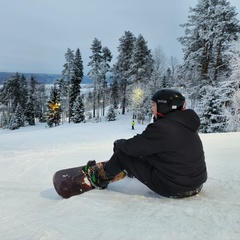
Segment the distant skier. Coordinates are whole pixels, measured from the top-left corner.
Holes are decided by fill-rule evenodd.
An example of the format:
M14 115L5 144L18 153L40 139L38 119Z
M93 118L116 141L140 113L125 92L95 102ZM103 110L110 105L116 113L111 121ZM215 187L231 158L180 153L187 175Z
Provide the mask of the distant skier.
M137 179L146 185L155 192L165 197L180 198L193 196L200 192L203 184L207 179L207 173L203 148L202 143L197 132L200 125L200 120L196 113L190 109L185 110L185 97L179 92L172 89L163 89L156 92L152 98L152 109L154 116L154 123L149 124L143 132L129 139L122 139L114 141L114 152L109 161L105 164L96 165L94 161L89 161L85 167L90 178L93 186L101 189L106 188L109 182L118 174L123 171L130 175L134 175Z
M132 124L132 130L134 130L135 122L133 119Z

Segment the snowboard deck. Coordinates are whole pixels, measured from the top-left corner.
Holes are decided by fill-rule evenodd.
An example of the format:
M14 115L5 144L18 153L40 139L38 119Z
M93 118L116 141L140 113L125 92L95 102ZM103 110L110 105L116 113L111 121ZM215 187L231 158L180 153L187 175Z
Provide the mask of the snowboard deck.
M59 195L64 198L69 198L73 196L79 195L83 193L87 192L93 189L94 189L88 177L84 171L83 170L84 166L81 166L77 167L65 169L64 169L57 171L53 176L53 184L55 189L58 194ZM120 172L111 182L114 182L119 180L125 177L126 174L124 172Z

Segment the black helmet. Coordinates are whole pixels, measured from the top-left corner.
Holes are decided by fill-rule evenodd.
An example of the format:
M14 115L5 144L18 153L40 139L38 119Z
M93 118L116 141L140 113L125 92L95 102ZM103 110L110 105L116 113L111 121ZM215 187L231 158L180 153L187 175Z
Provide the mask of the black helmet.
M151 100L157 103L157 111L162 115L175 110L179 110L184 109L185 105L185 97L179 92L173 89L161 89L154 94Z

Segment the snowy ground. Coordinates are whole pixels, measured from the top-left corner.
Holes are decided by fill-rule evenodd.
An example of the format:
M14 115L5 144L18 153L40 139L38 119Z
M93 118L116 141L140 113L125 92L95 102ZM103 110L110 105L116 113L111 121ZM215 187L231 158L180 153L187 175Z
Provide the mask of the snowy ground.
M43 123L33 127L26 127L15 130L0 130L0 240L22 239L27 240L60 240L91 239L160 240L240 240L240 133L207 134L201 136L204 145L209 178L202 191L199 195L191 198L178 200L161 197L151 191L135 179L126 178L118 182L110 184L107 190L94 190L84 194L67 199L60 198L53 189L52 182L52 175L59 169L78 166L84 164L91 159L99 161L108 159L112 153L112 143L115 139L132 137L134 134L142 132L146 125L136 124L136 129L131 131L131 114L119 117L116 122L87 123L83 124L65 124L49 129Z

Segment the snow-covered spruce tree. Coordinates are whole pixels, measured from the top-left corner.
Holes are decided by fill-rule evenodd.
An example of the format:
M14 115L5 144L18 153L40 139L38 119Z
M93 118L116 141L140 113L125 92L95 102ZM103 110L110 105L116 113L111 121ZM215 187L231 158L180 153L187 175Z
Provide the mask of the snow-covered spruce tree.
M13 80L12 84L13 104L13 111L16 111L17 106L20 105L22 109L23 112L25 109L26 104L27 100L28 93L27 90L27 84L26 79L24 75L19 76L17 72L16 75L11 79Z
M205 133L222 132L226 132L227 122L227 117L224 110L223 106L224 104L224 100L220 94L219 93L221 92L217 91L216 92L217 86L206 85L201 87L201 94L204 96L201 101L199 106L200 108L200 112L202 113L200 116L201 123L200 132Z
M99 118L100 90L100 86L102 78L101 72L102 64L102 46L101 41L99 41L96 37L93 41L92 46L91 45L92 55L88 58L90 58L90 62L88 64L91 68L91 69L88 74L88 76L92 79L93 79L94 84L93 97L93 116L95 119L96 115L96 107L97 109L97 118Z
M119 43L118 50L119 54L118 54L116 63L113 67L112 70L114 77L118 82L120 86L120 96L122 96L121 102L122 114L125 114L126 108L128 104L127 100L128 100L127 92L127 88L129 84L130 73L131 69L131 60L133 52L134 47L134 43L136 39L136 37L129 31L125 31L124 35L119 39Z
M66 106L64 106L64 109L68 110L67 111L66 115L68 116L68 120L70 123L71 110L70 101L71 89L71 85L75 75L74 69L75 71L75 62L73 50L72 50L69 48L68 48L66 53L65 54L65 58L66 62L63 66L64 68L62 71L62 79L65 83L61 85L67 89L64 89L64 93L65 91L66 93L67 102L66 100Z
M167 88L169 88L173 87L174 83L173 82L171 69L169 68L168 68L165 75L166 80L166 84L165 82Z
M107 84L107 74L110 70L110 63L112 59L112 55L110 50L106 47L103 47L102 50L102 59L101 76L102 74L101 88L100 92L101 94L100 96L102 104L102 109L103 117L105 114L105 108L107 96L109 94L109 90Z
M61 101L59 91L56 86L55 84L51 89L50 96L47 107L48 107L47 116L47 123L49 127L51 127L55 124L56 125L54 126L59 125L61 117Z
M107 114L106 119L109 121L115 121L116 119L116 115L117 115L113 106L111 106L108 111Z
M72 117L73 113L73 108L76 100L79 95L80 95L81 91L81 84L83 77L83 63L81 54L79 48L77 48L74 58L74 74L72 77L70 87L70 103L69 101L70 107L70 118Z
M4 112L3 112L1 116L0 123L2 124L0 124L3 129L9 128L8 127L8 125L9 123L7 114Z
M35 125L35 116L34 105L34 101L33 96L29 96L26 106L25 113L25 119L29 124L30 125Z
M24 75L22 73L20 80L20 89L19 93L20 97L19 98L19 102L18 102L20 105L22 109L23 113L24 114L26 107L28 96L28 84L26 79Z
M239 125L240 119L240 85L238 82L238 91L235 92L232 99L233 103L232 106L233 104L234 113L233 111L230 118L229 119L229 123L228 125L229 129L227 130L232 131L240 131L240 123Z
M110 64L112 57L111 51L106 47L102 47L101 42L95 38L94 40L91 48L92 52L92 56L90 56L90 61L88 65L91 66L91 70L89 71L88 76L92 79L94 83L93 98L93 117L96 117L96 109L97 111L97 118L101 117L100 116L100 109L102 106L102 112L101 110L103 117L105 114L105 109L107 97L106 97L109 93L109 91L107 83L107 74L110 70Z
M153 60L151 52L152 51L148 49L147 43L142 35L140 34L136 39L134 43L134 46L130 63L131 66L130 71L130 83L134 85L141 85L143 86L149 82L153 69Z
M84 105L82 100L82 96L78 95L74 103L72 111L72 121L75 123L80 123L84 121L85 119L84 111L85 113Z
M167 88L168 86L166 75L164 75L161 81L161 88Z
M111 96L110 104L112 104L114 108L114 109L118 109L119 99L119 92L120 92L118 83L116 78L114 78L112 83L111 84L111 94L110 98Z
M225 113L226 119L227 117L226 128L226 132L239 131L240 129L239 125L240 115L240 80L229 80L226 82L222 82L218 88L217 87L216 92L218 95L223 107L222 107Z
M221 95L225 96L225 100L224 107L225 105L226 114L228 117L228 123L227 130L230 131L240 131L240 124L239 126L240 118L240 42L239 40L237 41L232 42L231 46L229 50L230 60L231 74L228 81L223 83L222 82L221 91Z
M24 127L24 123L25 119L23 110L20 104L18 103L14 113L12 117L12 119L10 127L11 131L12 130L22 127Z
M9 119L9 127L8 125L9 129L14 130L19 128L19 126L16 122L15 113L13 115L12 113Z
M61 105L63 121L66 120L69 114L68 108L69 108L68 88L68 85L66 81L62 78L58 79L57 79L54 84L56 85L59 92L59 96L61 100ZM69 122L69 119L68 120Z
M35 125L35 108L37 107L36 96L36 88L37 82L34 76L32 74L31 76L28 85L28 97L26 105L25 114L25 119L29 124L30 125Z
M27 85L25 76L23 75L20 76L17 72L16 74L12 76L7 80L3 83L3 87L1 91L1 102L5 105L7 106L8 111L7 115L9 116L8 119L13 119L13 117L10 118L11 114L13 116L16 111L17 106L20 105L22 110L23 115L24 114L26 106L27 98L28 94L27 89Z

